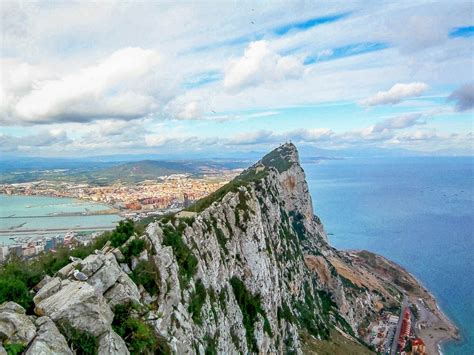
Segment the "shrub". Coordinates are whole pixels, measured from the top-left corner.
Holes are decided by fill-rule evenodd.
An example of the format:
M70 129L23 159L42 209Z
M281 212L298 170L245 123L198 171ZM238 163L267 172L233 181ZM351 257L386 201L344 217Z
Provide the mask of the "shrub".
M5 343L7 344L3 344L3 346L5 350L8 355L18 355L23 353L26 348L26 345L19 343Z
M130 276L133 281L137 284L141 284L150 295L155 295L159 293L159 288L158 286L161 281L159 272L153 262L149 261L140 261L135 268Z
M128 243L128 244L121 247L120 249L125 258L126 263L130 263L131 258L134 256L138 256L145 248L145 241L142 239L135 239Z
M114 308L114 319L112 325L113 330L125 340L128 349L132 353L141 354L145 353L168 354L172 353L166 341L162 338L158 337L151 326L143 321L132 315L131 312L136 307L132 305L116 305Z
M31 309L33 306L33 296L29 291L27 285L22 280L13 278L6 278L0 280L0 305L4 302L10 301L14 301L22 306L26 309Z
M234 276L230 281L230 283L233 289L235 297L243 315L243 323L246 330L246 337L248 346L250 351L258 351L256 340L254 334L255 323L258 319L258 314L262 315L264 319L264 325L266 321L268 326L264 326L264 330L271 335L271 330L264 310L261 305L261 301L259 296L253 296L246 288L244 284L241 280Z
M164 233L163 244L167 246L171 246L174 254L177 260L179 267L179 273L180 281L183 287L186 286L189 281L195 273L197 269L198 260L189 247L185 243L182 238L181 234L172 227L168 225L163 225L162 228Z
M74 352L75 350L77 354L86 355L98 355L98 339L89 333L75 329L65 322L59 322L57 325L62 334L64 335L67 340L69 345Z
M134 231L134 225L133 221L129 220L125 220L127 221L120 221L119 224L112 233L110 240L112 245L112 246L117 247L123 244L133 235Z
M206 299L207 293L201 279L198 279L196 282L195 291L191 294L190 301L188 308L194 322L199 325L202 325L201 311Z

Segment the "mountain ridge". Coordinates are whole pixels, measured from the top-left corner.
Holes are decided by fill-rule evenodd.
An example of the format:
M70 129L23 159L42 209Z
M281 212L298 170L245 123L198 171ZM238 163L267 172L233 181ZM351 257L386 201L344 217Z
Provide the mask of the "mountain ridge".
M125 222L103 248L81 259L76 259L40 284L34 299L36 315L52 320L71 344L71 329L96 339L98 352L102 354L127 354L146 344L150 349L140 348L143 353L211 354L216 353L296 353L319 351L321 344L334 342L340 336L360 353L372 353L360 338L367 324L383 309L399 310L404 295L400 286L376 274L350 252L339 251L329 245L322 223L314 214L312 201L296 147L289 142L269 153L227 185L184 211L149 223L144 232L135 233ZM79 282L74 276L74 270L80 270L88 280ZM32 349L31 339L21 339ZM12 306L7 304L7 315ZM0 305L0 331L2 318Z

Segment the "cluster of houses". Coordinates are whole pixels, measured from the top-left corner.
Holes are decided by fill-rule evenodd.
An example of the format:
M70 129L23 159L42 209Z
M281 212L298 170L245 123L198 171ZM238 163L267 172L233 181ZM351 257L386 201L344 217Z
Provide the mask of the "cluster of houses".
M46 236L38 236L25 238L21 237L17 238L13 244L7 245L0 245L0 262L5 261L9 255L15 255L24 258L31 258L43 252L55 252L55 249L61 246L72 248L78 245L87 245L90 241L96 237L98 233L87 235L78 234L71 231L64 235Z

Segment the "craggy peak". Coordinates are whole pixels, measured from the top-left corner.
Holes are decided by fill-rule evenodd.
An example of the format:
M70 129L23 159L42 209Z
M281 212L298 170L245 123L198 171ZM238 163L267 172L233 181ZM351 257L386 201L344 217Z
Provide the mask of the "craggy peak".
M89 246L60 250L55 254L46 254L28 261L11 259L0 272L0 335L2 353L62 353L109 354L152 353L175 354L302 353L369 354L374 352L374 346L366 341L367 326L384 312L385 316L398 318L404 309L407 297L424 297L426 304L434 315L438 314L435 302L418 282L401 268L374 254L338 251L330 246L320 220L314 214L304 171L301 167L295 145L288 143L275 149L222 188L185 210L154 219L121 222L112 233L106 233Z

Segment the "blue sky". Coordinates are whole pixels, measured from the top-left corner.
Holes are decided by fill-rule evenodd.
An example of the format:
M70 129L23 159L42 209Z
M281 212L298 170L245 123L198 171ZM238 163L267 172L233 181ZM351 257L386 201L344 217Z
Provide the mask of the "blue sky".
M200 2L186 3L64 2L21 3L12 1L1 6L1 27L0 154L19 156L85 156L92 155L190 152L265 151L289 139L300 145L328 149L365 148L405 149L431 154L473 155L474 61L473 2L317 2Z

